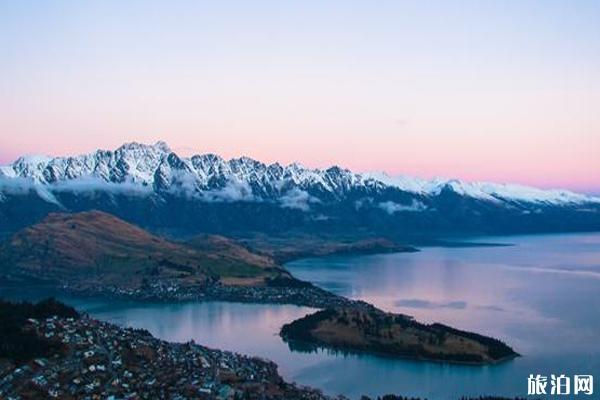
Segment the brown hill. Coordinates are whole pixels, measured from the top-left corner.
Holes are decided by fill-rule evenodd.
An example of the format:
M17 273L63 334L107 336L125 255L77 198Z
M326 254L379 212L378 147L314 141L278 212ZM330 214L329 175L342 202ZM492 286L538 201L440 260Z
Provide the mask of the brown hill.
M198 250L210 252L223 258L228 259L233 261L238 260L243 260L248 263L254 264L266 268L278 266L272 257L263 254L259 254L251 250L232 239L218 235L198 235L186 241L186 245Z
M278 276L286 273L267 257L255 255L224 238L206 238L202 245L198 239L195 247L163 239L107 213L95 211L73 214L53 213L37 224L19 231L0 247L0 274L13 276L22 275L48 280L57 281L113 284L122 287L138 287L143 280L173 279L181 283L195 284L218 280L232 284L262 284L265 278Z

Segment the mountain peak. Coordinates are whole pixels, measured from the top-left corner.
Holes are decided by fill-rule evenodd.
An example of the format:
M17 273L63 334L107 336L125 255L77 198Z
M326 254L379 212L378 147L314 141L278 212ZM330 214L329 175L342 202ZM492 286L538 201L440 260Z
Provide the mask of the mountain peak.
M304 210L309 209L308 202L316 203L317 197L326 195L328 199L339 199L358 192L365 196L377 195L377 191L389 189L402 191L415 196L435 197L450 192L479 201L548 204L561 205L565 204L600 203L600 199L563 190L543 190L519 185L467 182L454 179L440 179L426 180L404 176L392 177L384 173L355 173L342 167L334 166L324 169L309 169L296 162L283 167L277 163L269 165L245 156L226 160L215 154L195 155L191 157L178 157L163 140L148 144L133 141L124 144L114 151L98 151L84 155L65 157L28 156L19 158L12 165L0 167L0 180L20 178L35 184L51 185L84 179L117 184L128 183L139 184L162 193L175 190L180 194L206 199L278 201L285 197L285 204ZM296 199L290 203L286 196L290 196L290 190L295 190ZM297 203L300 198L303 203Z
M167 154L172 152L168 144L164 141L158 141L153 144L147 144L133 141L125 143L118 148L115 152L130 151L147 151L160 153Z
M544 190L519 185L464 181L439 178L429 180L402 176L393 177L382 173L356 173L342 167L306 168L296 163L282 165L275 163L268 165L248 157L225 159L213 154L182 157L171 151L166 143L145 144L130 142L113 151L97 151L87 154L63 157L22 157L10 165L0 167L0 229L7 223L20 228L28 221L36 221L51 211L102 209L109 212L116 211L144 225L167 229L214 232L243 231L276 231L308 226L315 230L359 228L364 231L377 230L422 232L426 230L452 234L457 232L470 233L593 230L600 229L600 199L563 190Z
M165 153L169 153L173 151L171 149L165 141L157 141L152 147Z

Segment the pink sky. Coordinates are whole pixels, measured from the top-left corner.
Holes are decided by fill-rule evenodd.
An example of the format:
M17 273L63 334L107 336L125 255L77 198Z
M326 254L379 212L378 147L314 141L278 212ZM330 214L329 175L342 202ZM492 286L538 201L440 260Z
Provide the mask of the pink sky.
M486 137L482 135L440 135L433 140L428 136L399 132L394 135L351 136L321 135L296 135L292 136L260 134L218 135L113 135L91 134L86 140L56 141L56 136L42 137L31 143L15 143L4 148L0 155L4 164L12 161L20 154L36 154L67 155L89 152L98 148L113 149L127 141L138 141L152 143L158 140L166 140L174 151L183 156L212 152L228 158L246 155L268 163L273 162L288 163L296 161L312 167L325 167L336 164L357 171L384 171L392 175L403 174L427 178L439 176L474 181L513 182L548 188L563 188L592 193L600 193L600 157L596 157L600 144L594 137L573 141L556 137L525 136Z
M358 171L380 170L395 174L518 183L600 193L600 25L597 20L599 2L477 2L358 2L175 2L57 2L0 2L0 162L9 163L21 154L69 155L101 149L113 149L130 140L151 143L162 139L181 154L215 152L227 158L247 155L265 162L300 162L308 166L322 167L336 164Z

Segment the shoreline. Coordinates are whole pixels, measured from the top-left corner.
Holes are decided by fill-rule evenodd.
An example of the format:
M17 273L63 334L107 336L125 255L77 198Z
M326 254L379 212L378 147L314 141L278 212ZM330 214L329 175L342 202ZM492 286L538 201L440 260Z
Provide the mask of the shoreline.
M383 352L356 349L337 346L328 346L306 341L292 339L288 339L282 335L279 336L289 345L292 344L291 348L295 344L321 350L328 350L334 353L360 355L367 355L384 359L395 360L402 360L452 365L473 367L478 368L488 366L496 366L515 359L523 356L518 353L500 358L496 360L485 362L474 362L451 360L442 360L433 358L404 356L390 354ZM311 353L311 350L303 350L296 348L291 351Z
M141 288L126 288L114 286L100 286L89 282L84 284L45 282L43 286L57 292L78 297L99 297L108 301L115 300L145 303L175 303L228 302L250 304L292 305L320 310L345 309L377 314L385 312L366 302L359 300L352 300L291 276L290 278L280 281L273 281L264 286L231 286L218 283L199 286L183 286L173 282L163 281L147 285ZM483 361L479 362L465 361L416 355L400 355L389 352L370 349L359 349L322 343L304 342L313 346L346 352L353 352L389 358L406 359L421 361L479 366L488 365L495 365L519 356L517 353L491 362ZM383 254L394 252L419 251L413 248L408 251L406 247L402 250L396 251L373 252L371 247L368 251L354 252L342 252L343 255L354 254L358 255ZM13 286L17 286L20 280L33 278L26 275L14 276ZM289 340L279 331L279 336L289 345ZM474 332L465 332L471 335L485 337ZM339 254L316 255L320 258ZM37 285L31 285L32 290ZM404 316L413 320L412 317Z
M168 291L150 292L112 287L101 288L63 284L52 284L45 282L38 284L30 284L26 286L30 290L45 289L54 294L62 294L84 298L99 298L109 301L113 300L143 303L187 303L224 302L252 304L290 305L318 309L337 307L354 307L360 305L369 304L362 301L348 299L312 285L308 287L269 287L219 286L211 287L206 290L197 290L193 288L184 288ZM0 280L0 288L20 288L19 281Z
M320 309L344 306L353 306L356 301L339 296L314 286L308 287L267 287L219 286L210 287L203 290L199 290L184 288L165 292L150 292L142 293L108 287L103 289L81 288L66 285L55 288L71 295L82 296L97 296L109 300L114 299L139 302L172 303L230 302L234 303L257 304L290 305Z
M372 313L378 315L389 314L369 303L359 300L350 300L314 286L297 288L290 292L290 288L274 288L270 287L258 288L242 288L241 294L236 292L238 288L224 292L202 293L191 293L185 297L177 296L177 292L172 293L174 297L163 297L122 293L109 290L92 290L88 288L74 288L67 285L58 286L48 285L41 286L29 285L28 289L45 288L53 294L72 296L82 298L98 298L109 302L113 300L124 301L140 304L168 304L224 302L244 304L288 305L311 308L316 312L323 310L344 309ZM416 355L405 355L370 349L363 349L337 345L299 340L287 337L280 330L278 334L291 349L294 343L310 347L350 353L363 354L393 359L401 359L462 365L471 365L476 367L500 364L520 356L517 352L512 355L493 360L471 362L447 358L439 358ZM405 318L418 326L427 326L414 320L411 316L396 314L397 316ZM463 331L467 334L487 338L474 332ZM297 348L290 350L303 352L303 349ZM304 318L310 317L314 313L308 313ZM285 325L292 324L299 320L294 320Z
M33 334L49 347L47 351L24 360L0 359L0 397L49 398L123 398L153 399L158 398L195 398L204 399L239 397L254 399L331 400L335 398L323 394L320 390L285 381L279 373L277 364L264 358L215 349L197 344L192 340L184 343L174 343L156 338L146 330L120 326L92 318L83 312L73 316L23 315L23 324L21 328L25 334ZM25 304L12 307L28 308Z
M158 398L196 398L200 399L241 398L252 400L349 400L347 396L326 394L322 390L288 381L279 373L277 364L267 359L213 348L197 344L192 340L180 343L171 342L156 337L144 329L125 327L93 318L86 313L67 314L59 315L24 313L22 329L26 333L34 333L44 342L52 345L50 353L34 355L27 359L19 361L8 358L0 359L0 396L39 396L33 398L64 398L69 399L98 396L110 399L127 398L153 399ZM459 397L465 399L507 400L510 398L490 395L483 397ZM386 394L385 398L405 400L408 398L395 394ZM14 303L12 307L28 307ZM361 399L372 399L363 395Z
M463 364L477 366L496 365L520 356L513 348L496 338L458 329L438 323L426 324L417 321L411 316L385 312L369 304L367 307L340 308L320 310L293 321L282 326L278 335L287 343L290 350L305 351L321 348L347 353L355 353L377 355L392 359L408 359L453 364Z

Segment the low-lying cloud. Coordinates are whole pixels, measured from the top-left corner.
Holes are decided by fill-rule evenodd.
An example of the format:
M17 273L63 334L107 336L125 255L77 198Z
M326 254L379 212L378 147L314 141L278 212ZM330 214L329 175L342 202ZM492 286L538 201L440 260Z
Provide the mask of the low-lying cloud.
M62 193L72 193L92 195L99 191L110 194L124 194L136 196L141 196L146 195L153 190L149 187L130 182L115 183L107 182L99 178L81 178L67 181L63 181L48 185L41 184L28 179L20 178L0 178L0 199L4 199L7 195L26 195L33 192L47 202L55 204L62 208L63 206L57 197Z
M34 191L38 196L49 202L61 205L55 195L62 193L72 193L92 195L96 192L112 194L121 194L137 196L144 196L152 194L154 190L153 186L131 181L117 182L108 182L100 178L90 177L84 177L75 179L46 184L35 182L29 179L19 178L0 178L0 201L8 195L25 195ZM258 201L251 188L247 183L231 180L223 187L218 189L202 191L195 180L184 174L174 174L166 191L178 195L184 195L190 197L195 197L202 201L213 202Z
M373 204L373 199L369 197L365 197L367 198L358 199L360 200L355 201L354 206L355 204L355 209L358 210L362 209L363 207L370 206Z
M152 187L128 181L118 183L108 182L98 178L89 178L80 178L66 181L62 181L49 185L36 184L36 186L47 188L50 191L58 193L65 192L86 193L99 191L116 194L125 194L139 196L147 195L152 192Z
M279 199L282 208L298 209L305 212L310 210L310 205L320 202L318 199L312 196L307 192L303 190L297 188L293 188L287 192Z
M413 199L412 203L407 205L390 201L384 202L378 204L379 207L390 215L399 212L419 212L427 210L427 206L421 202Z
M252 189L248 183L232 180L230 180L223 188L200 192L200 199L207 202L230 202L245 201L249 202L254 201L260 201L253 193Z

